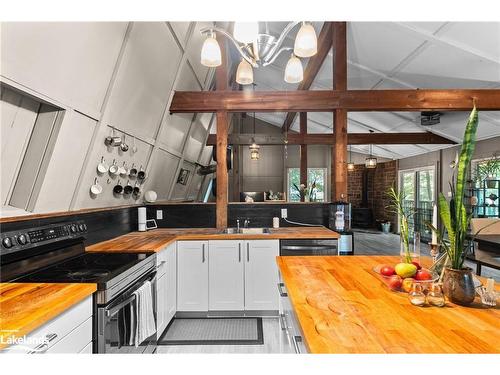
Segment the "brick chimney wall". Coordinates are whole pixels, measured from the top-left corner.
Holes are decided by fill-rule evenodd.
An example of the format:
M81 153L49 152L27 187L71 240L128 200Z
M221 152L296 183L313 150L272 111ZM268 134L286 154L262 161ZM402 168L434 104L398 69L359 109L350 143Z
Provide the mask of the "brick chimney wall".
M377 221L391 221L393 231L396 227L396 222L397 218L386 209L390 202L387 196L387 190L392 186L396 184L397 178L397 161L389 161L391 162L378 163L376 168L368 171L368 207L372 209L374 219ZM356 165L354 171L348 172L348 198L353 208L358 208L362 207L362 190L363 186L362 182L365 165Z

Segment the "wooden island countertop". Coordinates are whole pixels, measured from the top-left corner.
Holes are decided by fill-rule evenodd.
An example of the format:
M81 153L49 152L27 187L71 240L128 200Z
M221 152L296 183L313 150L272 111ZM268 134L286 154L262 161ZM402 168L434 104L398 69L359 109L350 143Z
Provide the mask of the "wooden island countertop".
M417 307L410 304L406 293L391 292L372 268L379 264L396 264L400 257L388 256L316 256L314 257L278 257L277 262L297 319L301 327L304 341L310 353L500 353L500 307L486 308L481 305L478 297L471 307L463 307L447 302L445 307Z
M299 239L303 238L308 239L335 239L339 237L339 234L325 227L320 226L316 227L294 227L270 228L270 233L266 234L222 234L220 229L210 228L197 228L181 229L161 228L152 230L145 232L133 232L105 241L86 247L86 251L95 252L156 252L161 251L164 247L173 242L179 240L244 240L267 239Z
M0 349L4 347L8 346L8 340L13 337L21 337L28 334L95 292L96 288L96 284L70 283L0 283Z

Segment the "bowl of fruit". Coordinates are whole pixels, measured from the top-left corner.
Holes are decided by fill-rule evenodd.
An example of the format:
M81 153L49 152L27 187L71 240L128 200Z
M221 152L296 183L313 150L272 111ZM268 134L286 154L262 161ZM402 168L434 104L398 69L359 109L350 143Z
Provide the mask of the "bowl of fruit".
M422 268L418 262L415 261L411 263L399 263L393 266L386 264L374 267L374 271L379 275L382 280L391 290L401 292L409 293L414 283L420 283L425 291L431 286L431 284L439 279L439 275L428 269Z

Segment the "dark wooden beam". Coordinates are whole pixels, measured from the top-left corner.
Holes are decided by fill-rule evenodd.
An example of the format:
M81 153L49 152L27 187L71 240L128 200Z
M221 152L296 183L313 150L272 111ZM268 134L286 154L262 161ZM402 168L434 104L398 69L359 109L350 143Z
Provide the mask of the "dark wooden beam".
M304 77L297 89L300 90L309 90L322 65L332 46L332 22L324 22L323 26L318 37L318 49L317 54L310 58L304 72ZM296 112L289 112L287 115L282 127L283 131L287 131L291 126L296 116Z
M307 168L308 161L307 150L307 144L301 144L300 147L300 183L307 187L307 179L308 175ZM307 135L307 112L300 112L300 134L303 138L303 136ZM303 197L301 197L301 201L305 201Z
M228 114L225 110L221 110L216 113L216 153L217 159L216 182L216 228L223 228L227 227L228 186L227 153L228 127L229 127ZM221 51L222 59L222 65L216 68L216 92L227 92L229 80L228 73L226 47L226 39L218 40Z
M425 111L429 110L444 111L471 111L475 99L477 110L500 110L500 89L457 89L455 90L352 90L344 91L332 90L262 91L249 92L243 91L203 91L187 92L179 91L175 92L170 109L170 113L197 113L222 111L235 112L330 112L336 109L344 109L348 111Z
M332 201L347 201L347 147L348 143L347 128L347 110L338 108L334 110L333 117L334 124L333 125L335 143L332 147L331 152L332 159L331 168L331 197ZM334 22L332 26L333 70L333 88L336 90L347 90L347 26L346 22Z
M429 132L420 132L416 133L347 133L347 143L353 145L376 144L382 145L385 144L456 144L456 142ZM260 145L283 145L285 141L285 135L263 134L228 134L228 144L237 145L250 145L252 142L252 138L255 138L256 143ZM288 144L293 145L299 145L303 144L310 145L331 145L335 144L335 138L334 134L322 134L324 133L302 135L295 133L289 133L287 136ZM215 134L210 134L207 140L207 146L215 146L217 143Z

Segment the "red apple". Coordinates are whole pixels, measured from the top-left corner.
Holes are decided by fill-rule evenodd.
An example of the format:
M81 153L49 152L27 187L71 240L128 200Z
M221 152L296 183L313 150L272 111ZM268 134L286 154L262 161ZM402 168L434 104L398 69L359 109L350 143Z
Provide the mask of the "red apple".
M422 268L420 264L418 263L420 262L414 261L410 262L413 264L417 267L417 270L420 270Z
M421 270L418 270L415 276L415 279L421 281L430 280L432 279L432 275L428 270L424 269L419 269Z
M380 268L380 273L385 276L391 276L395 274L395 270L394 267L387 265L385 265Z
M401 277L397 275L392 275L394 276L391 276L388 282L388 285L390 289L395 290L400 290L403 281Z

